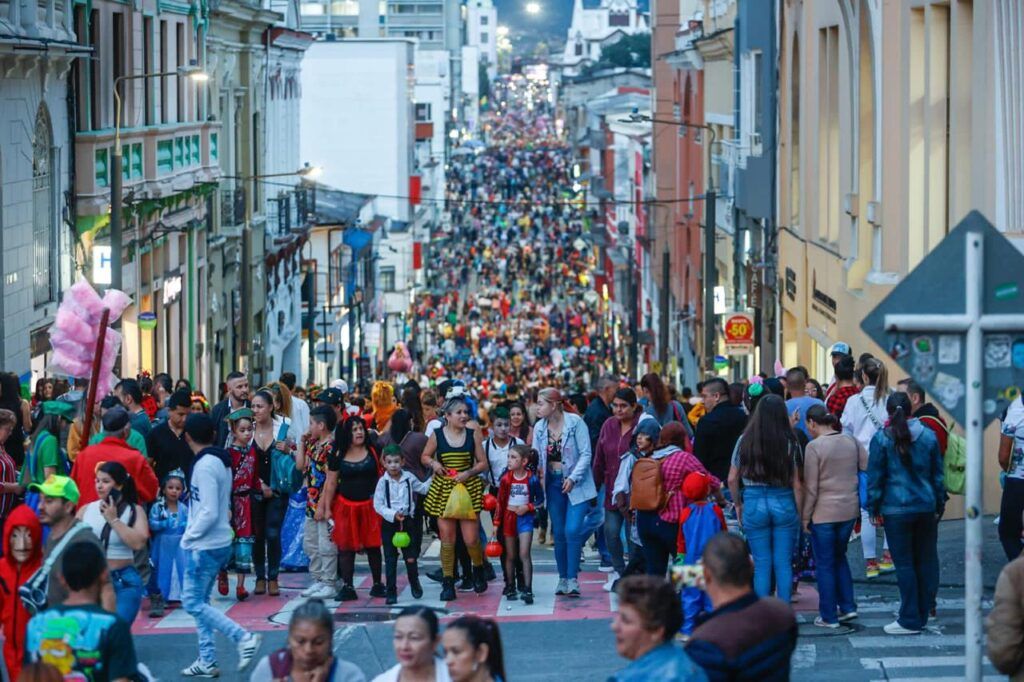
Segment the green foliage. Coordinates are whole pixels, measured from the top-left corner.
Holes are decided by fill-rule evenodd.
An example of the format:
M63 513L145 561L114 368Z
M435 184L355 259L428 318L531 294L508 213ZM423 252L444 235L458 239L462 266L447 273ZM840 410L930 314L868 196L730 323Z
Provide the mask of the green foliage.
M617 67L634 68L649 68L651 64L651 36L648 32L632 35L625 35L616 42L603 48L600 61L595 65L594 70Z

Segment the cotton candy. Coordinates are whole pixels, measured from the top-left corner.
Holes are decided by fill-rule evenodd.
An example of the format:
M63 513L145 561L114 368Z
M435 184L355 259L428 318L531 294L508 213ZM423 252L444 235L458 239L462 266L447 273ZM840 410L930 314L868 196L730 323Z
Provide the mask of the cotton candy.
M103 302L90 284L84 280L80 280L68 289L61 304L61 309L69 309L84 321L94 324L98 323L101 317L103 309Z
M130 296L120 290L108 289L104 294L102 301L103 304L110 312L109 322L112 323L116 321L130 304L131 300Z
M62 304L56 315L55 327L67 336L76 339L84 341L94 338L95 334L94 327L77 314Z

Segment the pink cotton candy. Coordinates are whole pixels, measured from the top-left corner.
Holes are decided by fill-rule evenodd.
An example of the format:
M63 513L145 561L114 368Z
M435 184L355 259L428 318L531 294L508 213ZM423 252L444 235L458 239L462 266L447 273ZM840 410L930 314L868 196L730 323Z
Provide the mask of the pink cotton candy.
M68 289L61 304L61 309L67 308L74 311L76 315L85 321L94 324L98 323L102 314L103 302L90 284L86 280L81 280Z
M91 376L91 362L85 362L80 359L65 354L59 350L55 350L48 366L48 370L54 373L79 378Z
M781 378L785 376L786 372L786 368L782 364L780 360L776 360L774 364L774 369L776 377Z
M58 311L56 316L55 325L56 329L60 331L68 337L79 340L83 343L87 343L93 339L95 335L94 327L84 320L76 313L62 305Z
M110 311L109 323L113 323L121 316L123 312L131 303L131 298L125 293L119 290L109 289L104 293L102 301L103 305Z

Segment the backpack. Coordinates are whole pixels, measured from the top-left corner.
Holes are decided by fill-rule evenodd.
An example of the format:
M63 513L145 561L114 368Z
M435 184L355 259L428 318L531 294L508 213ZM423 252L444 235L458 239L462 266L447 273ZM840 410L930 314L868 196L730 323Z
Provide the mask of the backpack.
M289 496L301 489L303 482L303 473L296 466L294 456L290 453L281 452L275 448L271 454L271 488L285 496ZM279 428L277 440L283 441L286 437L291 420L285 419Z
M663 478L661 468L661 460L656 460L650 457L646 457L637 460L633 467L630 482L631 489L630 498L630 505L632 509L642 511L659 511L665 507L668 497L664 488Z
M947 428L948 440L944 460L944 481L947 494L965 495L967 456L967 447L965 438L954 432L951 423Z

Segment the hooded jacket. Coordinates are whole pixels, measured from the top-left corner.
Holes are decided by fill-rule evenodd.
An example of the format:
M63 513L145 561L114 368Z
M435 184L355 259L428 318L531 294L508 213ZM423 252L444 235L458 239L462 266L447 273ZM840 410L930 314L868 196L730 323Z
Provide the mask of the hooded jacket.
M230 524L230 500L232 479L230 455L222 448L206 447L197 454L194 460L190 485L189 519L180 544L184 550L214 550L230 546L233 534Z
M15 508L8 517L3 529L3 556L0 560L0 621L4 634L4 659L8 667L10 679L16 679L20 671L27 623L30 617L17 593L18 588L26 582L42 563L42 526L35 513L27 506L23 504ZM14 560L11 549L11 537L15 528L23 525L28 528L33 544L31 555L24 564L18 565Z

